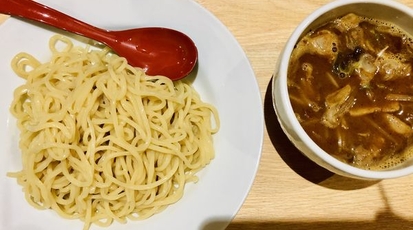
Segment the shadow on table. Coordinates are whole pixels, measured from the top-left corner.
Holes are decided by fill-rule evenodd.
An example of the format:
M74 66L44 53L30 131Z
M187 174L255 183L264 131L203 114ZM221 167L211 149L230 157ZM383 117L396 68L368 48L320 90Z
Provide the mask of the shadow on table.
M272 100L272 78L268 85L264 100L264 113L267 131L270 139L277 152L288 166L299 175L309 181L315 184L333 189L342 190L352 190L367 187L377 183L379 181L369 181L353 179L339 176L321 167L302 154L290 141L283 131L278 121L277 116L274 110ZM332 183L326 181L334 181Z

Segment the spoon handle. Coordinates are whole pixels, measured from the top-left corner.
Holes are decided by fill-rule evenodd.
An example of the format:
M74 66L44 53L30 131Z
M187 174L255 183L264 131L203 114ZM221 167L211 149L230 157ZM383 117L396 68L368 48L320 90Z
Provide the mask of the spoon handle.
M31 0L0 0L0 13L7 14L12 16L16 16L40 22L44 23L57 28L61 29L99 41L105 43L109 42L113 42L114 38L112 38L108 31L98 28L83 22L65 14L49 7L36 2Z

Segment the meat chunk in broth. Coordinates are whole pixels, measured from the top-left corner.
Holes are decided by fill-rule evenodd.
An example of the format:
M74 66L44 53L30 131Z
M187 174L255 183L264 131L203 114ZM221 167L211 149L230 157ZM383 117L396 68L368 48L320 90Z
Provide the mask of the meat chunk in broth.
M384 81L395 80L398 78L402 78L410 76L412 71L411 63L409 62L404 61L395 54L383 51L377 58L376 63L378 67Z
M325 111L321 119L321 123L329 128L335 128L340 125L341 121L343 117L349 110L352 106L354 102L354 98L351 94L352 90L350 85L347 85L342 88L328 95L325 100Z
M330 31L326 30L322 30L313 34L312 38L303 38L301 42L296 46L295 51L292 56L292 59L296 59L306 54L310 54L324 57L328 60L334 60L336 56L335 48L338 41L338 36Z

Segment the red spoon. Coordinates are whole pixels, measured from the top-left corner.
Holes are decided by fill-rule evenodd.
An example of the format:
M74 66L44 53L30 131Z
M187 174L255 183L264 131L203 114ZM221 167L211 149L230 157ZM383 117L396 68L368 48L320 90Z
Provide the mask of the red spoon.
M31 0L0 0L0 13L21 17L40 22L77 34L87 37L107 45L119 55L125 57L132 66L143 68L148 75L163 75L168 77L173 80L178 80L188 75L193 69L197 61L198 54L197 49L193 41L186 35L178 31L170 29L158 27L141 28L119 31L111 31L97 28L51 8Z

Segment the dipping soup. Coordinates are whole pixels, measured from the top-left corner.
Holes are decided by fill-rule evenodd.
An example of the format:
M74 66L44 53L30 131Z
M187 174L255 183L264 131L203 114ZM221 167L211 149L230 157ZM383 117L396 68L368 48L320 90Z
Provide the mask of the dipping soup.
M303 128L314 141L325 151L340 160L354 166L365 169L378 170L389 168L397 165L411 157L413 149L413 79L412 72L413 56L412 37L390 23L370 18L362 17L355 14L347 14L309 32L298 42L291 56L288 75L288 89L290 98L295 114Z

